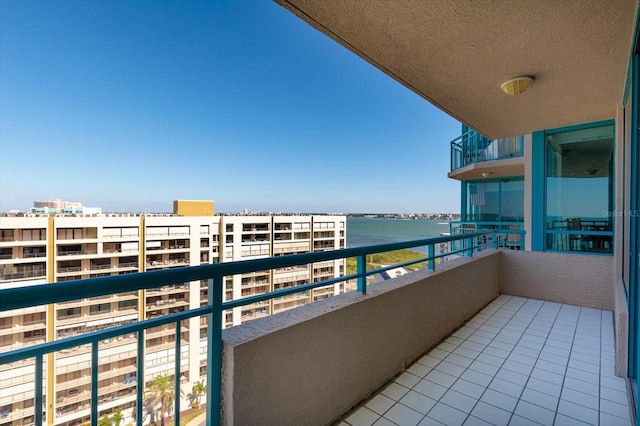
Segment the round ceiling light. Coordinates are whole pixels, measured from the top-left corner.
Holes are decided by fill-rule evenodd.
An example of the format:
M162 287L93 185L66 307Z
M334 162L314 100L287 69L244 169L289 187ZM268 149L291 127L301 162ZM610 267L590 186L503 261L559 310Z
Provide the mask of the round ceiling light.
M501 88L506 94L514 96L522 93L528 89L530 85L533 80L533 78L529 76L521 76L508 80L501 84Z

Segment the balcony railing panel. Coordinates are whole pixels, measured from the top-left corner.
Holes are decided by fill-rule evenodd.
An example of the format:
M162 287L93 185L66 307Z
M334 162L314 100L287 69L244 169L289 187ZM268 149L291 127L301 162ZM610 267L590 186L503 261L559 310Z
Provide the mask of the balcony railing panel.
M518 136L491 140L486 138L474 130L470 130L457 138L450 142L451 150L451 171L480 162L516 157L521 157L523 154L524 136Z
M450 231L451 235L462 235L476 232L480 229L488 229L495 230L495 234L491 235L491 239L488 244L497 248L503 248L513 250L525 250L525 235L524 224L521 222L482 221L452 221L450 224ZM453 243L453 247L459 249L463 248L464 241L461 240Z
M137 367L138 377L145 377L145 334L147 329L169 325L175 326L175 341L180 342L182 321L192 318L206 316L208 325L207 380L207 424L219 424L221 419L221 402L222 330L223 312L232 308L265 302L353 279L357 280L359 293L367 293L366 280L367 276L398 267L426 262L430 270L436 269L436 259L463 252L472 256L474 252L487 247L486 243L495 231L481 231L472 233L405 242L252 260L187 267L73 281L0 290L0 312L16 309L160 287L164 285L180 285L191 281L208 280L208 305L84 334L22 348L0 354L0 367L29 358L35 358L35 407L52 406L45 403L43 388L44 361L48 354L59 351L68 351L83 345L89 345L91 353L91 425L97 425L99 396L98 387L99 356L100 342L122 336L134 334L137 338ZM340 277L309 283L222 303L225 277L229 276L341 259L356 257L358 266L356 273ZM368 270L366 266L366 256L376 253L424 246L428 247L428 256L399 264ZM139 379L136 391L137 399L135 415L138 424L142 424L143 408L144 381ZM465 240L464 248L435 254L435 245ZM180 377L181 344L174 344L174 377ZM175 424L180 423L180 397L174 401ZM36 409L35 424L42 424L46 413ZM175 394L180 396L180 380L175 380Z

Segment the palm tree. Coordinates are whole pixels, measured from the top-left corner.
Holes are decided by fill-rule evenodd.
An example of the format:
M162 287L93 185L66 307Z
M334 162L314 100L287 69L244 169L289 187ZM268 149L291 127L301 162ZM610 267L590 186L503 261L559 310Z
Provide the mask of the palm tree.
M207 390L207 388L202 379L201 381L199 381L195 382L192 388L192 393L194 396L197 402L198 406L200 405L200 399L202 395L206 394Z
M155 407L159 402L161 407L160 414L161 425L164 426L164 420L165 414L170 407L172 406L175 399L175 382L173 376L168 376L166 373L156 377L150 382L146 391L147 396L145 400L150 406Z
M106 415L108 414L103 414L103 416L99 418L97 423L98 425L99 426L111 426L111 419Z
M124 421L124 414L123 416L122 411L120 408L116 408L113 413L111 417L111 419L112 423L116 426L120 426L121 422Z

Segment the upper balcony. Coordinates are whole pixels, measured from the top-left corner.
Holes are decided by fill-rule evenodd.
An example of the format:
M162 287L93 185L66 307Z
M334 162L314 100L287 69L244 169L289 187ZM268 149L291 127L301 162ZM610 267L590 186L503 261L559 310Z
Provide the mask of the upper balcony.
M491 140L483 136L474 130L470 130L450 142L451 148L451 171L448 176L455 179L461 180L478 179L486 177L519 176L524 174L524 136L518 136Z
M101 355L100 341L132 333L138 341L136 377L150 377L143 343L147 329L175 324L175 335L182 333L185 319L207 319L207 424L331 424L344 419L345 424L358 424L363 417L404 424L456 418L460 421L527 422L566 424L579 420L599 424L631 424L625 379L615 376L625 373L624 349L625 319L612 311L625 297L612 281L614 258L574 254L497 250L486 247L487 231L419 241L141 273L79 281L0 290L0 311L82 298L202 280L209 280L208 305L0 354L0 371L24 359L35 357L35 407L48 406L49 416L56 411L56 404L47 404L42 378L48 353L89 344L94 358ZM356 257L356 272L343 276L222 303L224 283L227 276L289 267ZM368 287L366 276L406 264L373 270L366 267L367 255L383 251L425 246L432 255L436 244L464 241L460 250L470 255L443 263L434 262L437 257L454 257L452 252L416 259L429 267ZM266 303L346 281L355 280L359 289L222 331L223 312L239 307ZM91 386L90 415L92 424L126 397L102 402L98 386ZM143 418L145 380L138 380L132 421ZM175 378L181 376L181 345L171 345L175 361L166 367ZM192 374L187 383L174 380L176 395L201 377ZM179 414L187 405L180 397L174 402L173 413ZM92 384L100 377L97 362L91 369ZM43 421L43 413L35 413L37 425Z

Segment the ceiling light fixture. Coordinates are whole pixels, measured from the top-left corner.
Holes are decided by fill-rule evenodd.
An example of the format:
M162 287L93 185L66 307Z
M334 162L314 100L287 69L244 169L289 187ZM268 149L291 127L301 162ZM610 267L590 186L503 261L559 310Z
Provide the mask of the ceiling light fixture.
M482 172L481 175L485 178L487 178L491 176L492 174L492 172Z
M534 78L530 76L520 76L508 80L501 84L501 88L506 94L514 96L522 93L528 89L530 85Z

